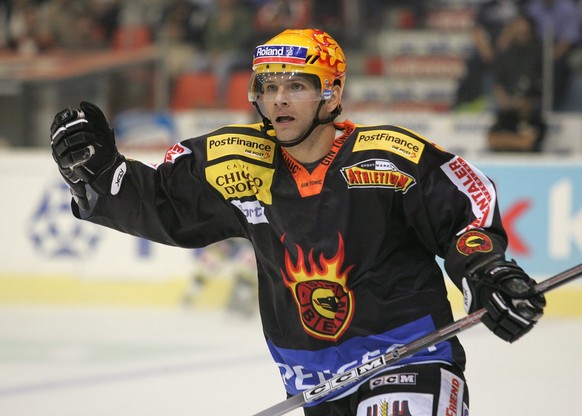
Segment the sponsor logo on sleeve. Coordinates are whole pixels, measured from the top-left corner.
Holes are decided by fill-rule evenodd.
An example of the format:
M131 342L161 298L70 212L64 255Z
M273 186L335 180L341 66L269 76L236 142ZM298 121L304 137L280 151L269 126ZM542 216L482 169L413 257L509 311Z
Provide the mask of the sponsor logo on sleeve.
M496 192L493 184L484 174L460 157L457 156L441 166L442 170L456 187L461 192L469 198L475 220L465 228L459 231L457 236L469 230L477 228L485 228L491 225L493 220L494 209L496 202Z
M415 178L408 174L400 170L391 161L380 159L370 159L341 169L341 172L348 185L348 188L388 188L405 193L416 184Z
M357 137L354 146L354 151L379 150L385 150L403 157L412 162L418 164L420 160L425 147L425 143L410 136L393 131L387 130L376 130L360 132Z
M164 160L164 163L169 162L173 163L181 156L186 155L192 153L192 151L188 148L180 144L176 144L167 150Z
M246 197L253 197L262 202L269 205L272 203L272 196L270 190L272 183L274 173L274 169L264 167L256 165L239 160L231 160L206 167L205 172L207 177L207 181L227 200L240 199Z
M254 159L272 163L274 156L274 144L271 140L251 136L241 135L224 134L220 135L208 137L207 142L207 156L208 160L212 160L229 155L239 155L248 157Z

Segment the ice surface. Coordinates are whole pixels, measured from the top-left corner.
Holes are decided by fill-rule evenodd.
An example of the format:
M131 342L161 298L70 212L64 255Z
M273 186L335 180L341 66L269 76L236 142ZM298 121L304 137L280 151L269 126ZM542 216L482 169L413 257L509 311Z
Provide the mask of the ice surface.
M276 366L271 361L261 333L259 319L225 312L184 309L108 309L61 307L26 307L0 306L0 414L4 416L152 416L251 415L283 400L284 394ZM563 416L578 416L582 407L581 383L582 363L578 354L582 349L582 320L544 317L533 332L514 344L507 344L493 336L481 325L460 334L468 354L467 376L471 392L471 414L505 416L556 414ZM301 409L289 415L303 415Z

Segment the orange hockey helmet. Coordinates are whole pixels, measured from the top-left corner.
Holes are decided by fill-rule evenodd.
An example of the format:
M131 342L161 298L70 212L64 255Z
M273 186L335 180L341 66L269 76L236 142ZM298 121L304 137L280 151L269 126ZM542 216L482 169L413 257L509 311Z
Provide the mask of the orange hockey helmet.
M274 74L292 75L296 74L313 75L317 77L321 91L321 98L325 100L331 97L333 85L340 85L340 97L344 86L346 74L346 60L343 50L339 45L330 35L323 31L315 29L308 29L298 30L290 29L284 31L264 44L256 47L253 58L253 72L249 84L249 102L256 102L261 96L261 79L266 76Z

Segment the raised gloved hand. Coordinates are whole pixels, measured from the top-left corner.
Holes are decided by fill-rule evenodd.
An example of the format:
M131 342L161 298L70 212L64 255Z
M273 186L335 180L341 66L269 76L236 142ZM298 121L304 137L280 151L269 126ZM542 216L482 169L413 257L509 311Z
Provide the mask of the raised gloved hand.
M85 184L90 185L99 195L118 194L126 169L125 158L117 151L114 134L101 110L94 104L87 102L81 102L79 109L66 108L56 115L51 126L51 144L53 157L63 177L69 186L74 197L81 209L88 209L88 203Z
M541 317L546 303L545 297L534 290L536 282L532 279L513 261L507 261L500 255L494 255L478 262L468 269L462 283L466 312L471 313L484 307L487 312L481 320L491 331L504 340L511 343L515 341L530 331Z

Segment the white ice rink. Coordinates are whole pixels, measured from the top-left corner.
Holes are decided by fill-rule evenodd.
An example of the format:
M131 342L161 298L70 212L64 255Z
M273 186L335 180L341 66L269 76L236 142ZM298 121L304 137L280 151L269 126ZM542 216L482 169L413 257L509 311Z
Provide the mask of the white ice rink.
M224 312L204 312L182 309L141 310L137 309L42 308L2 306L0 310L0 416L150 416L251 415L282 400L284 396L277 370L269 356L261 334L258 318L246 318ZM499 340L480 325L460 335L468 354L467 376L471 392L471 415L476 416L530 416L545 415L578 416L582 414L582 358L582 320L545 317L534 331L512 346ZM303 415L299 409L289 415Z

